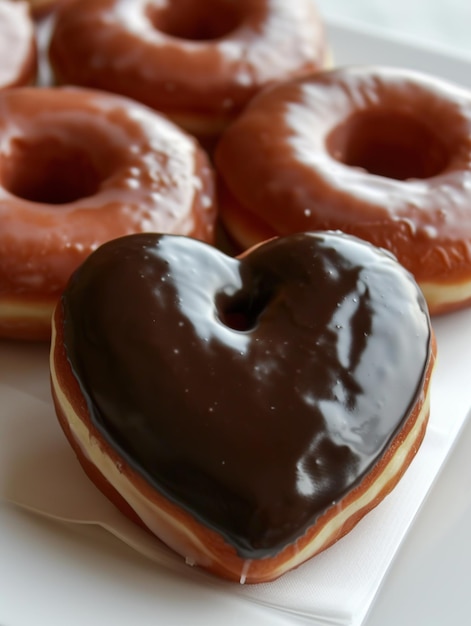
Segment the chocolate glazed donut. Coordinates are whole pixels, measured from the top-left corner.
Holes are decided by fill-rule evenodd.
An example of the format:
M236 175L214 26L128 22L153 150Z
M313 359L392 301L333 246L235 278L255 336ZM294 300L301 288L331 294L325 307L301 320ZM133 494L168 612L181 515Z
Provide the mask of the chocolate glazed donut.
M392 489L412 459L424 435L429 409L429 385L436 347L424 299L413 279L390 255L352 237L334 233L310 234L270 241L236 260L207 245L187 238L146 234L118 239L99 248L74 275L56 310L51 358L52 385L59 421L89 476L127 515L139 521L189 561L227 578L249 582L270 581L335 542Z

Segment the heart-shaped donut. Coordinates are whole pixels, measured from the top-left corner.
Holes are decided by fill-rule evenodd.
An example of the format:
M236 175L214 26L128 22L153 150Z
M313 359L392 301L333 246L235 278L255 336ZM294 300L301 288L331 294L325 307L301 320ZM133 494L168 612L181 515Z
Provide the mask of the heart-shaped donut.
M341 233L305 233L269 241L235 259L206 244L185 237L152 234L134 235L108 242L91 255L72 278L56 310L51 358L52 385L59 420L90 477L126 514L139 521L187 559L227 578L255 582L273 579L335 542L392 489L411 461L423 437L429 412L429 385L436 348L425 301L412 276L388 253Z

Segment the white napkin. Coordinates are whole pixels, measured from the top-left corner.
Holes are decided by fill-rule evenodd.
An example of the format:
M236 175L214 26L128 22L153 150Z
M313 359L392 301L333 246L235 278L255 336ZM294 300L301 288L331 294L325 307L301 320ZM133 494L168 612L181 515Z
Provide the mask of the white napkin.
M96 490L83 473L56 420L49 389L47 348L0 342L0 498L46 516L60 520L101 526L130 546L162 566L212 585L220 586L224 591L305 619L314 624L361 625L399 546L461 429L471 405L471 388L468 379L471 368L471 310L436 319L434 323L438 339L439 359L432 386L432 411L426 438L415 460L394 492L347 536L330 549L273 583L245 586L223 582L186 565L182 559L126 519Z

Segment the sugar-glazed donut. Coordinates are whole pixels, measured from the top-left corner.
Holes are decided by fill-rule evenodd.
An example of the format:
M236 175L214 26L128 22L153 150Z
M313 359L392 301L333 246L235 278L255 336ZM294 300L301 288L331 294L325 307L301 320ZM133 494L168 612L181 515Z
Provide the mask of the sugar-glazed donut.
M322 23L312 0L236 0L83 0L70 0L58 9L50 50L50 59L57 81L104 89L131 97L163 112L195 135L204 136L217 134L261 88L270 83L305 74L323 68L326 58L326 46Z
M215 158L221 181L221 211L227 227L235 239L245 247L273 235L313 229L339 229L370 241L393 252L402 264L413 273L423 289L432 314L461 306L471 301L471 92L438 79L409 70L374 67L353 67L337 69L275 87L256 98L225 134L218 146Z
M173 124L152 110L120 96L82 89L25 87L2 91L0 98L0 336L32 338L46 338L49 334L52 309L71 272L101 243L121 235L146 231L170 232L212 241L215 216L213 176L206 156L194 140Z

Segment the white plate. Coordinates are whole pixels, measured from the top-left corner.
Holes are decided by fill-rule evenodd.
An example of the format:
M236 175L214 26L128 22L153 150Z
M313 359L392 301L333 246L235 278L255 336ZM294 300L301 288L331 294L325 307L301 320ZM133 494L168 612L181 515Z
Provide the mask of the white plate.
M52 523L0 503L0 626L91 626L109 624L116 626L135 624L139 626L185 624L212 626L223 624L287 625L300 623L296 617L270 610L194 579L156 566L99 529ZM465 583L471 551L465 532L471 525L471 464L466 455L466 446L471 444L471 426L462 433L460 442L408 536L390 572L368 619L368 626L387 626L401 622L407 626L437 626L445 623L466 624L468 619ZM471 86L471 65L462 60L338 25L330 25L329 34L336 63L378 63L416 68ZM471 323L471 310L438 320L437 325L444 362L453 364L449 371L440 369L441 384L458 396L449 400L453 408L451 438L456 438L467 408L471 405L471 384L465 386L471 365ZM0 344L1 383L18 387L18 375L27 390L39 397L48 398L47 368L38 367L44 360L44 349ZM441 393L439 411L443 419L447 417L446 394ZM24 364L26 351L32 365L18 373L18 363ZM464 342L459 338L461 329L465 334Z

